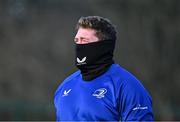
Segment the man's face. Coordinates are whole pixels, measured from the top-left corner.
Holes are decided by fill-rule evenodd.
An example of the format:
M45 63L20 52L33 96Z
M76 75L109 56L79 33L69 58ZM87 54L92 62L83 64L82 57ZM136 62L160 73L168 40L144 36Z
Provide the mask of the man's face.
M76 44L86 44L99 41L98 37L96 35L96 31L93 29L88 28L84 28L80 27L77 32L76 36L75 36L74 40Z

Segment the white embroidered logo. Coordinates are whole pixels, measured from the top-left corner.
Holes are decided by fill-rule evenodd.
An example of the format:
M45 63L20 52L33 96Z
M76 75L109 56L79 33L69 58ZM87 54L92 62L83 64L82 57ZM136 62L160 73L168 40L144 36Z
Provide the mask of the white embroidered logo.
M65 97L63 96L68 96L70 91L72 90L70 88L68 91L64 90L64 92L62 96Z
M102 88L98 89L91 95L96 97L99 98L103 98L107 91L105 88Z
M149 108L146 106L141 106L140 103L137 107L133 108L133 112L135 110L140 110L138 109L142 110L147 109Z
M85 60L86 62L86 57L82 58L82 60L80 60L77 56L77 59L78 65L81 65L86 64Z

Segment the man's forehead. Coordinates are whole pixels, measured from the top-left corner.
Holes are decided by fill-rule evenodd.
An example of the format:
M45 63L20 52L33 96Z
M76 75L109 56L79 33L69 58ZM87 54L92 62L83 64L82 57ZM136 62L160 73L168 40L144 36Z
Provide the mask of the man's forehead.
M89 28L79 28L76 35L77 37L80 36L86 36L84 37L88 36L91 36L96 34L96 30Z

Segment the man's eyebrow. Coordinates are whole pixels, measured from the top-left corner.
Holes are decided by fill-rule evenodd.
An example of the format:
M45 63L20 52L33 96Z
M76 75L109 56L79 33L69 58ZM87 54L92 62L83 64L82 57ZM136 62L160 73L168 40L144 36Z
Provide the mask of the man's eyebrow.
M88 38L84 37L80 37L80 39L87 39L88 41Z
M80 37L80 40L84 39L88 41L89 41L89 39L85 37ZM74 41L78 41L78 37L76 37L75 36Z

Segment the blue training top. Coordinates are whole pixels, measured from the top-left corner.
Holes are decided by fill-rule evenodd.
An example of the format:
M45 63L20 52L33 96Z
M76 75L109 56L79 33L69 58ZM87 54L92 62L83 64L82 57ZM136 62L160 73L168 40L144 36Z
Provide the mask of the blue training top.
M108 71L102 75L95 79L89 82L83 80L80 71L74 73L63 81L63 82L59 87L56 92L54 101L56 110L57 121L153 121L152 104L152 100L146 89L143 86L135 77L117 64L112 64Z

